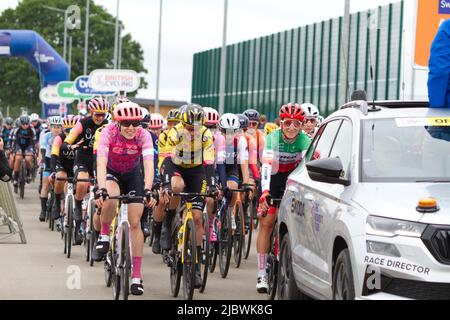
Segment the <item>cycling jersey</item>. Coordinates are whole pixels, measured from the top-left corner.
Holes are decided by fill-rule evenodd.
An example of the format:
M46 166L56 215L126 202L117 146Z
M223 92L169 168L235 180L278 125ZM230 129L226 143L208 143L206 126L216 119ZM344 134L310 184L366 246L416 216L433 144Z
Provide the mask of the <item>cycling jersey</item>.
M184 168L191 168L203 165L203 164L210 165L214 164L214 146L211 132L207 128L203 126L196 130L193 138L187 130L185 130L183 124L178 124L168 132L168 142L171 149L169 154L174 164Z
M47 158L51 158L51 151L53 143L54 138L55 138L52 132L47 132L44 136L43 141L42 139L41 149L45 149L45 157Z
M81 145L77 152L83 155L92 156L93 153L94 137L97 130L104 125L108 124L108 121L106 119L99 125L95 124L92 117L87 117L76 124L74 128L73 127L69 134L66 138L65 142L70 145L74 144L77 138L83 139Z
M99 145L100 137L101 133L103 130L108 124L104 124L104 125L97 129L94 136L93 153L95 155L97 155L98 145Z
M262 162L262 157L264 150L265 146L266 136L264 132L258 129L247 129L246 134L252 137L253 137L256 142L257 158L257 163L259 166Z
M97 153L97 158L104 158L108 159L107 168L119 174L123 174L128 173L139 167L141 154L144 160L153 160L154 155L154 151L151 137L148 131L139 127L137 131L136 135L133 139L129 140L125 138L120 134L120 130L117 124L111 123L102 130Z
M256 138L251 135L247 133L244 134L244 135L247 141L249 157L249 162L250 172L253 178L254 179L259 181L260 177L258 165L258 143Z
M157 134L153 133L154 132L149 132L151 136L153 145L153 150L154 150L153 154L154 168L154 177L158 177L159 176L158 157L159 148L158 147L158 138Z
M26 129L18 128L12 131L12 137L11 139L14 146L16 152L33 153L36 140L36 136L35 132L33 128L30 127Z
M62 133L54 138L52 147L51 152L51 171L54 172L58 171L58 168L63 169L67 172L72 172L75 159L75 150L70 149L67 144L63 142L66 137L65 133Z
M38 124L35 128L33 125L33 127L36 133L36 137L40 137L40 133L41 133L43 128L41 123L39 121Z
M7 148L9 147L10 135L12 128L8 129L4 125L2 132L2 138L4 142L4 147Z
M269 191L271 186L271 176L277 174L289 173L293 171L301 161L303 156L303 152L306 151L310 144L311 140L301 131L296 140L292 143L287 143L283 140L281 129L277 129L270 134L267 138L263 155L262 176L262 191Z
M164 131L159 135L158 140L158 168L161 168L163 162L166 157L170 156L173 146L171 146L168 142L169 133L170 129Z
M239 183L241 174L240 173L240 164L245 161L248 161L248 150L247 141L244 136L237 134L232 139L228 139L222 135L222 139L220 136L216 136L217 146L216 151L218 155L216 164L218 169L220 181L224 187L227 181L223 178L226 176L228 180L232 180Z

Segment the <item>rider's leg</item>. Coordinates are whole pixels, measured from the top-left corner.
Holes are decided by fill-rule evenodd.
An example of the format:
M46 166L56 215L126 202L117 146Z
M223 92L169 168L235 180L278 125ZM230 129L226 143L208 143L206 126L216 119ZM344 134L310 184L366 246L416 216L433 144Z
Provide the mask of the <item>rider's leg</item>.
M19 175L20 163L22 159L22 155L16 154L15 154L13 162L14 162L13 168L14 174L14 181L18 181Z
M101 214L100 218L101 224L100 236L96 247L100 254L106 254L109 248L110 234L110 228L112 221L115 216L117 212L118 200L106 200L103 205L101 209ZM116 181L108 180L106 182L106 188L110 197L115 197L120 195L120 190L119 186Z
M161 249L160 241L161 237L162 224L164 219L164 210L165 204L161 200L158 205L153 211L154 231L154 238L152 246L152 252L156 254L160 253Z
M267 272L266 268L267 260L267 255L269 251L270 239L271 234L275 224L276 213L276 209L273 207L271 207L268 212L267 216L263 218L262 216L260 219L259 230L257 240L257 258L258 274L258 278L263 278L261 277L267 278Z
M161 236L160 242L162 250L170 250L171 241L170 237L171 231L171 227L173 219L176 213L176 210L179 205L180 201L179 197L171 197L169 204L169 209L165 217L162 225ZM184 190L185 186L183 179L179 176L173 176L171 179L171 188L174 193L180 193Z
M144 240L144 236L142 231L140 222L144 207L142 204L134 203L130 203L128 206L128 217L130 225L130 232L132 249L131 251L133 255L132 259L133 261L133 271L132 278L142 279L141 270L142 260L143 254Z
M56 180L55 183L54 189L55 195L55 204L52 213L54 219L58 219L60 217L61 213L61 203L64 191L64 189L66 182L64 181L60 181ZM67 173L64 171L61 171L57 172L57 178L67 178Z
M80 243L81 236L80 231L82 220L82 204L83 200L87 193L89 186L89 182L77 182L76 186L75 203L74 215L75 225L75 234L78 239L76 239L76 243ZM89 172L82 170L84 171L78 171L77 175L77 179L89 179Z

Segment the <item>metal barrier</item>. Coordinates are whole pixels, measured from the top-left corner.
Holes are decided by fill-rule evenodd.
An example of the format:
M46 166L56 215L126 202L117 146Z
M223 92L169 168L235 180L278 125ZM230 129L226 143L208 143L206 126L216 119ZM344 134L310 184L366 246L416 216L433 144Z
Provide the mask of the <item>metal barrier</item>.
M0 226L6 226L9 228L9 232L6 236L0 235L0 240L3 240L19 233L21 240L22 245L27 243L21 220L19 216L10 183L0 182Z

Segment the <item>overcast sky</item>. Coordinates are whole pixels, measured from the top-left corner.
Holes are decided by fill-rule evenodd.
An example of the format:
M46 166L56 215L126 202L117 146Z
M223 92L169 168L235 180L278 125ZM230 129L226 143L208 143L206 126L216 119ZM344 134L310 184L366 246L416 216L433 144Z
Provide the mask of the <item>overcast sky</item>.
M161 66L160 99L190 101L191 95L192 65L194 53L222 46L224 0L163 0L162 53ZM266 35L339 16L343 14L345 0L229 0L228 23L228 44L234 43ZM144 65L149 72L147 79L150 87L146 90L141 90L137 96L144 98L154 98L156 90L156 77L159 7L159 0L121 0L119 15L125 26L125 32L131 34L143 47L145 59ZM399 0L352 0L350 12L355 12L398 1ZM102 5L115 17L117 0L95 0L96 4ZM0 12L9 7L14 7L18 4L19 0L0 0ZM83 16L83 28L85 20Z

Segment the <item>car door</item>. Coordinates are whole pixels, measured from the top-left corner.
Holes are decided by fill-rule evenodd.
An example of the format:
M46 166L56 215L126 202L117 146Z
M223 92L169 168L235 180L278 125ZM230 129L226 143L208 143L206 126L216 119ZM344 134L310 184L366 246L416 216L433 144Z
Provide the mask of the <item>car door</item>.
M336 184L332 184L317 182L310 180L304 194L305 202L305 220L306 224L305 237L305 247L312 252L311 257L315 257L307 262L308 270L314 278L320 279L319 283L323 285L319 289L321 293L326 296L331 295L332 267L329 258L332 254L334 239L336 235L336 227L341 217L348 209L343 199L346 191L346 187ZM345 180L350 180L353 135L352 122L348 119L343 119L339 124L338 131L333 140L330 148L329 142L330 138L325 136L327 132L322 133L322 139L325 143L319 141L314 153L317 157L319 153L321 158L339 158L343 166L343 171L341 178Z
M331 153L332 148L343 119L337 119L329 122L320 128L312 144L306 154L306 158L295 172L290 177L288 184L286 197L292 197L292 212L291 217L294 222L290 232L293 250L292 255L293 264L296 280L299 281L301 286L305 286L312 289L317 292L323 292L326 288L329 285L316 275L326 273L327 269L326 263L317 253L319 246L318 239L315 239L313 230L314 226L313 215L311 214L313 201L323 201L318 189L313 189L308 187L308 183L313 182L307 175L305 164L311 160L326 157ZM317 272L318 269L324 272Z

